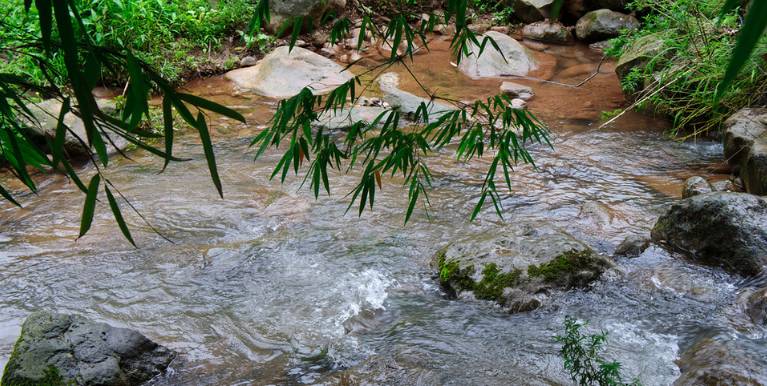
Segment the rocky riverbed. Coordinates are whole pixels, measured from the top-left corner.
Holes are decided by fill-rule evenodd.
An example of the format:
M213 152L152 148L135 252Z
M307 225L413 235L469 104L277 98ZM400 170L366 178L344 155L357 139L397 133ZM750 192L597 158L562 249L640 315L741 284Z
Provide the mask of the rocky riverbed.
M258 93L291 91L300 85L344 82L346 75L322 76L341 65L307 50L291 54L277 50L263 62L230 76L194 81L186 90L236 108L249 118L246 126L218 117L211 123L226 199L216 199L196 136L180 132L177 153L195 159L158 174L161 162L141 152L131 152L132 161L117 157L109 177L173 244L149 232L142 232L139 250L121 240L107 210L98 210L91 235L76 242L81 198L78 189L59 176L46 176L40 188L56 194L24 197L24 210L0 206L0 310L0 365L9 360L24 319L40 308L85 318L137 331L179 355L167 372L151 381L154 385L197 384L567 384L555 339L566 315L589 321L588 332L609 332L608 357L622 362L625 374L647 385L716 383L765 384L764 273L764 200L735 193L703 192L680 202L688 177L725 181L730 175L716 174L724 160L720 142L677 143L663 136L667 122L630 111L605 129L598 129L600 114L625 104L613 63L601 63L601 54L588 47L507 39L504 48L518 62L508 72L495 61L452 66L447 39L439 36L408 68L393 66L366 96L369 110L395 105L406 111L429 96L407 73L415 71L422 83L455 100L473 100L508 90L553 129L553 147L533 147L537 168L521 167L511 175L513 191L501 200L507 217L501 222L488 207L476 222L469 222L489 160L463 165L447 153L433 156L432 213L417 210L411 224L401 224L407 197L396 179L386 181L375 210L360 218L343 214L357 176L335 174L333 194L315 201L296 178L282 185L269 179L278 153L253 161L249 141L270 120L276 101ZM371 49L349 71L360 71L380 63L381 57ZM279 88L258 73L269 70L287 79ZM729 232L713 242L707 235L725 224ZM325 120L341 131L345 117L333 116ZM579 87L562 86L579 82L593 73L593 79ZM721 256L735 245L737 260ZM132 227L143 229L139 219L129 218Z

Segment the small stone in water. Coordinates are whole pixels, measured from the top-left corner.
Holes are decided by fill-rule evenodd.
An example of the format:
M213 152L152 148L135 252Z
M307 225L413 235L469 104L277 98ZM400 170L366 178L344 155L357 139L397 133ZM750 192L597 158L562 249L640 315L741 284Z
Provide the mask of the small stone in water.
M511 100L511 108L516 109L525 109L527 104L523 99L516 98Z

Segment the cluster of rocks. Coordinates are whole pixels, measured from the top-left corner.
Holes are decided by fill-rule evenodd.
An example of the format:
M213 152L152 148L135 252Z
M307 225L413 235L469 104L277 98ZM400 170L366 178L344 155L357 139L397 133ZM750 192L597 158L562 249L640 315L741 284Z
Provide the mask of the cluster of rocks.
M135 331L92 321L80 316L59 314L44 312L37 312L30 315L23 324L22 331L4 371L1 384L10 386L19 385L69 385L122 386L142 384L165 372L177 353L151 341L141 334Z
M626 13L625 3L621 1L564 1L563 20L575 21L574 27L568 27L561 23L550 20L551 10L554 0L516 0L513 6L515 16L527 24L522 30L522 35L526 39L555 44L571 44L576 39L590 43L600 42L617 36L625 29L635 29L639 27L639 22L635 17Z

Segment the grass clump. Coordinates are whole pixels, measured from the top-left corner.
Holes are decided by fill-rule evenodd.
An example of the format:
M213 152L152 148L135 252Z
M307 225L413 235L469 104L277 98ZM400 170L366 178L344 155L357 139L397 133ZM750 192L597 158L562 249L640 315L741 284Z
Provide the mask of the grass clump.
M655 110L672 118L673 123L672 135L682 138L717 133L730 115L739 109L764 102L767 89L767 67L764 62L767 55L767 37L761 39L744 69L717 103L716 93L730 60L740 25L739 14L735 12L720 18L720 12L725 0L633 0L631 8L646 14L642 28L635 31L625 31L622 36L614 40L607 52L610 56L620 57L640 45L650 43L655 46L641 64L622 75L622 88L637 99L636 107Z
M538 265L532 265L528 267L528 275L532 278L542 278L545 282L557 284L564 287L570 287L585 284L580 281L578 277L581 272L590 272L595 271L595 259L592 251L588 249L582 251L572 250L564 253L558 256L549 262Z

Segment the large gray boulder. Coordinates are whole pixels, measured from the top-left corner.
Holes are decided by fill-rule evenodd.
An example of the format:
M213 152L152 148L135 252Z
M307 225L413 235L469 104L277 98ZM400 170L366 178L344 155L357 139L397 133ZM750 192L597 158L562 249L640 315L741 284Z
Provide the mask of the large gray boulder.
M278 32L283 29L288 25L292 25L292 20L297 17L304 17L304 26L319 26L322 16L328 11L342 12L346 5L346 0L269 0L270 16L270 23L266 28L271 32Z
M2 378L2 384L10 386L21 385L65 384L110 386L139 385L164 372L176 354L168 349L151 341L139 333L128 329L113 327L103 323L94 322L79 316L39 312L30 315L23 324L21 335L16 343Z
M35 104L31 104L26 106L34 116L34 121L24 117L21 123L32 140L42 144L46 144L46 138L54 140L58 124L58 120L62 107L62 102L55 99L50 99ZM87 145L88 141L84 123L75 113L69 112L64 117L64 123L69 127L64 142L64 150L72 159L87 158L91 153ZM118 153L128 147L129 142L115 133L109 132L108 136L102 135L105 144L110 155ZM97 103L102 112L111 115L116 112L115 104L110 100L98 99Z
M724 154L729 163L736 168L743 182L747 192L760 195L767 195L767 108L749 108L738 111L725 122L726 127L724 133Z
M547 43L560 44L569 44L573 42L573 37L571 32L565 26L558 22L544 21L529 24L523 27L522 34L523 38Z
M576 25L576 36L581 40L589 42L593 42L613 38L619 36L621 31L625 29L635 29L639 27L639 22L635 17L607 9L601 9L595 11L589 12L579 19Z
M672 205L668 211L659 218L652 231L652 237L655 242L661 243L695 261L708 265L721 267L730 272L748 276L759 274L767 262L767 200L760 197L748 194L723 192L716 192L696 196L678 201Z
M407 117L412 118L423 103L428 107L429 119L434 120L447 113L457 109L454 107L438 101L432 101L405 91L399 88L399 76L395 73L392 72L381 75L378 80L379 87L383 95L383 100L390 106L396 108Z
M558 228L545 224L523 224L518 227L477 235L458 240L437 252L433 258L432 265L438 270L439 282L449 295L454 297L468 295L480 299L494 301L513 312L529 311L538 307L557 291L586 286L600 277L602 273L613 265L610 260L595 253L589 247Z
M239 90L277 99L283 99L291 97L299 93L304 87L309 87L315 95L325 94L353 78L353 74L335 62L311 51L300 47L294 47L291 52L288 46L280 46L270 53L254 66L235 70L229 72L224 76L233 82Z
M520 43L511 37L505 34L493 31L488 31L484 35L479 37L480 43L486 37L492 38L498 45L500 49L500 53L489 43L479 57L480 48L473 44L470 47L471 55L462 58L459 68L466 75L474 79L493 77L498 77L509 75L523 76L538 67L532 53Z

